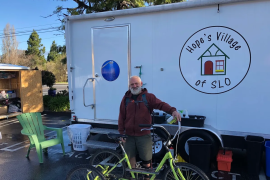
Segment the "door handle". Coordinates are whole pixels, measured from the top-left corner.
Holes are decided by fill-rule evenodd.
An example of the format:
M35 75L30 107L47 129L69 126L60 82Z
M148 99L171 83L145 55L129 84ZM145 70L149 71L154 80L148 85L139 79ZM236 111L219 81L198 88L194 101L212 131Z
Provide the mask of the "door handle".
M85 83L83 89L83 98L84 106L87 107L91 106L92 110L95 106L95 104L86 105L85 102L85 87L88 81L91 80L92 82L96 79L94 78L88 78Z

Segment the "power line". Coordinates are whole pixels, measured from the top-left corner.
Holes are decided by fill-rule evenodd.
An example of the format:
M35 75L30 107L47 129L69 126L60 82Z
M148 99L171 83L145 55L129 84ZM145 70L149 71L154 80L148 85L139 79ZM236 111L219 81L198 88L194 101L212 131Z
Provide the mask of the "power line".
M16 36L16 37L21 36L29 35L33 33L32 32L30 33L24 33L17 35ZM45 33L49 32L60 31L58 30L53 30L49 31L39 32L39 35L41 33ZM0 38L9 37L13 37L11 36L0 36Z
M51 39L56 37L50 37L48 38L42 38L42 40L47 39ZM20 44L28 41L21 41L23 42L18 42L18 44ZM0 45L4 45L2 44L0 44Z
M33 30L29 30L27 31L20 31L16 32L15 30L15 33L11 32L12 33L8 33L8 35L11 34L12 35L16 35L22 33L33 32ZM45 28L42 29L39 29L35 30L36 32L46 30L52 29L56 29L59 27L52 27L48 28L43 29ZM4 36L5 34L6 33L2 33L1 35L0 33L0 36Z
M49 25L56 24L60 24L58 23L50 23L52 24L41 25L33 26L20 28L15 28L18 29L24 29L28 28L37 27Z

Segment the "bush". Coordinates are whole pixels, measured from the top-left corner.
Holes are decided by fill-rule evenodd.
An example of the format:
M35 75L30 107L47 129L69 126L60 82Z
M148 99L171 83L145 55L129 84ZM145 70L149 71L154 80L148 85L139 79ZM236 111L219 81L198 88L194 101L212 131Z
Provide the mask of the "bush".
M55 76L52 72L48 71L44 71L46 70L42 71L42 85L46 85L51 88L54 84L56 80Z
M44 95L43 97L43 101L44 107L49 107L49 102L53 97L48 95Z
M59 91L56 95L57 96L69 96L69 92L66 90L61 90L63 91Z
M49 104L48 106L51 111L59 112L64 111L70 110L68 109L70 108L69 97L67 96L55 96L57 97L52 97L50 101L49 100Z
M56 112L65 111L69 110L70 106L69 101L69 92L65 90L58 92L55 97L53 97L49 95L44 95L43 97L43 101L44 107L50 108L48 109Z

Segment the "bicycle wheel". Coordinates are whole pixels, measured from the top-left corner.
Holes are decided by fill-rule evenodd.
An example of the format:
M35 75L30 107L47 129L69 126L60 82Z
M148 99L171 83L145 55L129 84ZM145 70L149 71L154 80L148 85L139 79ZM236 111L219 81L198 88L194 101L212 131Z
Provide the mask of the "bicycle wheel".
M90 159L90 164L98 169L104 174L110 170L112 170L109 174L104 177L108 177L112 176L117 178L121 178L125 177L125 170L126 166L125 165L125 161L122 162L118 164L118 163L122 158L116 151L110 150L101 150L103 151L96 152ZM117 166L115 167L114 166L116 165L117 163ZM112 169L113 167L115 168L113 169Z
M176 163L176 164L175 168L174 168L179 179L182 180L181 176L180 175L177 170L179 168L182 174L186 180L209 180L209 179L205 173L202 170L195 166L191 164L187 163ZM175 180L174 175L170 167L168 167L164 172L163 180Z
M101 172L99 172L96 168L91 166L87 164L85 165L79 165L71 169L68 173L66 180L105 180L105 179Z

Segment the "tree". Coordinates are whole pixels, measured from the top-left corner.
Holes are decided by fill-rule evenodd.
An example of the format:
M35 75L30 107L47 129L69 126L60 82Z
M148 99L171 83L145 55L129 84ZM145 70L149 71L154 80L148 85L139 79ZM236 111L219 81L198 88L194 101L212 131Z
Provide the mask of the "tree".
M66 47L64 44L63 46L59 46L59 53L63 56L60 56L61 60L60 59L61 63L65 65L67 63L66 52Z
M86 14L93 13L118 10L134 8L143 7L146 5L149 6L153 5L157 5L173 3L187 1L185 0L72 0L77 3L77 7L73 7L65 8L61 6L56 7L56 9L53 13L46 17L44 18L50 17L57 14L58 20L62 22L62 26L58 28L60 29L58 30L63 30L65 29L64 22L64 18L65 16L74 15ZM63 1L68 1L66 0L60 0Z
M13 58L17 57L18 51L18 44L17 39L15 34L16 34L14 26L12 26L11 31L12 36L11 37L12 44L11 47L11 57L15 57Z
M30 36L27 42L28 46L27 51L26 49L25 53L27 56L31 55L31 60L34 61L34 66L43 67L45 65L46 61L44 57L45 49L45 47L41 43L41 39L38 34L34 29Z
M149 6L153 5L157 5L168 4L182 2L187 0L145 0L145 1Z
M3 58L5 59L9 59L10 57L11 42L10 27L9 22L5 27L3 33L4 31L2 41L2 50Z
M60 46L59 48L55 42L54 40L52 44L52 46L51 44L49 55L48 53L47 60L48 62L52 61L56 61L55 60L58 56L60 49L59 50Z
M77 7L63 8L65 7L60 6L56 7L56 10L50 15L45 18L50 17L54 15L57 15L59 20L63 23L64 23L64 17L68 15L75 15L93 13L100 12L117 10L133 8L139 7L143 7L146 1L144 0L95 0L72 0L77 3ZM60 28L60 29L64 29L64 26ZM67 1L65 0L60 0L63 1Z
M39 57L44 57L45 50L45 46L44 48L42 43L41 45L41 37L40 39L38 34L34 29L30 36L27 42L28 46L28 47L25 53L27 54L25 55L37 55Z
M3 32L2 39L2 59L1 61L5 63L17 64L18 62L18 52L17 54L18 48L18 43L16 38L16 34L14 26L13 26L10 28L9 22L5 27Z
M59 48L59 53L64 54L66 54L66 46L64 44L63 46L59 46L59 47L58 50Z
M50 51L47 58L46 69L48 71L53 72L53 73L55 76L57 82L65 82L67 81L67 77L66 73L67 71L66 58L66 46L64 46L59 45L58 47L54 40L50 48Z
M54 84L56 80L55 76L52 72L44 70L42 72L42 85L47 85L51 89Z

